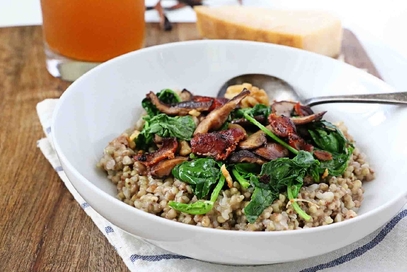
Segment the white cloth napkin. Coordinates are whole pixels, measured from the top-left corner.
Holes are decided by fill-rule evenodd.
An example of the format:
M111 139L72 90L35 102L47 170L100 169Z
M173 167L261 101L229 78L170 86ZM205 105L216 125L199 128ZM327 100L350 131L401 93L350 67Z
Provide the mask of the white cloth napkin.
M130 271L146 272L157 271L176 272L191 271L200 272L205 271L218 272L248 272L293 271L297 272L332 271L389 271L396 272L407 271L407 205L391 220L384 226L370 235L355 243L333 252L320 256L304 260L289 263L258 266L233 266L208 263L177 255L156 247L140 238L129 235L99 215L76 191L68 179L63 170L52 145L51 128L51 119L54 108L58 101L57 99L47 99L37 104L37 112L45 133L47 137L38 141L38 146L46 158L58 174L78 203L101 231L116 250Z

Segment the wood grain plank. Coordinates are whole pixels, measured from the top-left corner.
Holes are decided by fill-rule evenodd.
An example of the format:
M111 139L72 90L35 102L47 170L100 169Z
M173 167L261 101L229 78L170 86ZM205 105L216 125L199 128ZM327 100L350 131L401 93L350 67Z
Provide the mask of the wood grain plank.
M358 39L353 32L348 29L344 29L342 47L342 53L344 56L344 61L349 64L359 68L365 70L371 74L381 79L381 77L379 73L363 47Z
M147 24L146 29L146 38L145 45L146 47L168 43L180 41L197 40L201 39L194 23L173 23L173 27L172 31L167 31L165 32L161 30L158 23L150 23L152 24Z
M35 111L36 104L46 98L58 98L70 84L50 76L46 71L42 46L41 27L0 28L0 147L2 151L0 158L0 189L2 197L0 199L1 214L0 221L0 271L128 271L126 266L103 235L79 206L36 146L36 141L44 136ZM97 254L92 253L97 249Z

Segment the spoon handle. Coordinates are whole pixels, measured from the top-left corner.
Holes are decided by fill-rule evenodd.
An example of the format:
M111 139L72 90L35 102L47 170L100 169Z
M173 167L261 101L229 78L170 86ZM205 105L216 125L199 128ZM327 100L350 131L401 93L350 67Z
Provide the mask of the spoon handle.
M398 104L402 104L407 105L407 92L398 92L394 93L388 93L372 94L350 95L328 96L317 97L308 99L305 99L304 104L310 106L329 103L365 103Z

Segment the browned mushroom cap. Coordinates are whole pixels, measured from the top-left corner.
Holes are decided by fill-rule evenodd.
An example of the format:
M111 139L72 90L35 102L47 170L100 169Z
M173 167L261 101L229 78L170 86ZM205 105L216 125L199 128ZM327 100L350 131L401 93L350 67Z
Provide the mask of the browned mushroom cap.
M288 142L290 146L298 150L303 150L311 152L314 148L311 144L308 143L302 138L298 135L294 133L290 133L288 136Z
M138 161L145 165L146 166L151 166L163 160L167 159L171 159L175 157L175 153L178 147L178 143L177 138L174 137L170 138L163 138L162 141L162 146L157 150L153 152L144 154L139 154L134 156L134 160Z
M252 123L245 118L236 118L238 119L234 119L230 122L233 124L237 124L245 127L250 126L255 126ZM267 118L263 116L254 116L254 119L263 124L267 121Z
M253 153L248 150L240 150L232 153L229 158L229 162L232 163L239 163L244 162L260 164L265 164L263 163L267 162L257 156Z
M231 111L235 109L243 98L250 94L250 90L245 89L225 104L213 110L202 120L194 131L194 135L205 133L210 132L208 131L219 129L224 123L227 119Z
M279 158L286 157L289 155L289 151L284 147L281 145L277 143L267 143L267 145L263 147L260 147L253 151L256 155L258 155L268 160L273 160Z
M202 102L192 101L185 101L181 102L171 105L166 104L159 100L155 93L150 91L147 95L147 99L148 97L155 106L156 106L159 111L171 116L180 115L186 115L192 110L203 111L207 111L212 105L213 101L206 101Z
M246 128L244 128L240 125L239 124L229 123L228 125L228 129L234 129L232 128L239 129L243 132L244 132L245 136L245 138L247 137L247 133L245 129Z
M250 135L246 140L242 141L239 143L239 147L242 149L254 149L259 147L263 145L267 142L267 139L264 132L260 130Z
M301 125L309 123L314 121L318 121L322 119L323 115L327 112L325 111L317 113L311 115L298 117L292 117L290 118L292 122L296 125Z
M280 137L287 137L288 135L296 132L296 128L295 126L289 117L283 115L281 116L274 113L271 113L268 118L270 124L266 127L270 130L275 134Z
M330 152L323 150L314 150L314 152L313 153L316 158L322 161L328 161L333 159L332 154Z
M213 157L217 160L225 160L236 148L239 142L245 138L245 132L237 127L230 129L201 134L194 135L190 142L191 146L191 149L194 154Z
M295 106L296 102L286 101L277 101L279 102L274 102L271 106L272 112L276 114L277 115L290 117L291 116Z
M177 165L189 159L185 157L178 156L172 159L166 160L161 161L155 165L151 167L150 171L151 175L158 178L162 178L170 175L173 168Z
M280 101L278 102L274 102L271 106L273 114L274 113L278 115L283 115L289 117L293 115L293 113L298 116L304 116L311 115L314 113L310 107L308 106L302 105L298 102L288 101Z
M182 101L187 101L192 100L193 95L189 90L185 89L183 89L180 94L180 97Z
M305 116L314 114L313 110L308 106L302 105L300 103L296 103L294 107L294 112L295 112L297 116Z

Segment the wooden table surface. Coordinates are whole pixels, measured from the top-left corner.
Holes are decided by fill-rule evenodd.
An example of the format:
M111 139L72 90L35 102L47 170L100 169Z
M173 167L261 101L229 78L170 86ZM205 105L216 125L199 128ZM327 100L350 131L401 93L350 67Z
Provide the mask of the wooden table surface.
M51 76L46 70L43 50L41 26L0 28L0 180L0 271L128 271L124 263L107 240L73 198L48 162L36 146L36 141L45 136L36 113L36 104L47 98L58 98L70 84ZM198 39L199 37L194 24L174 25L173 30L169 32L162 32L157 24L147 24L146 46L182 40Z
M36 104L47 98L58 98L70 84L48 74L45 66L41 28L38 26L26 27L0 28L0 175L0 271L128 271L122 260L65 187L51 166L36 146L36 142L44 135L36 113ZM184 40L200 39L194 24L175 24L171 32L162 32L156 24L147 24L146 46ZM348 42L344 48L346 62L367 69L374 74L377 72L369 61L366 54L359 51L360 47L352 34L346 31L345 38Z

